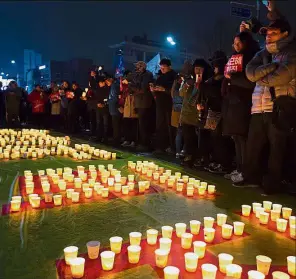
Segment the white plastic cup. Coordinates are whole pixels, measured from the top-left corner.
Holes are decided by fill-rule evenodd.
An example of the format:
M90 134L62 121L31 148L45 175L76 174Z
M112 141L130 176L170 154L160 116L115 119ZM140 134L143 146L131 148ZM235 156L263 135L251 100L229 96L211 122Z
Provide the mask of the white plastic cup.
M256 218L260 219L260 214L266 211L265 210L263 207L258 207L257 209L256 207L256 210L255 214Z
M197 254L198 258L200 259L204 258L206 249L206 243L202 241L195 241L194 243L193 241L194 253Z
M100 242L98 241L89 241L86 246L87 246L88 255L89 259L97 259L99 255L100 246Z
M176 267L172 266L168 266L164 268L164 279L177 279L179 278L180 270Z
M85 259L81 257L77 257L77 258L70 259L70 265L72 278L82 278L84 276L85 260Z
M130 245L139 246L140 246L142 234L139 232L131 232L130 234L129 232Z
M201 223L200 221L195 220L191 220L190 223L190 228L191 234L196 235L198 235L200 231Z
M270 258L266 256L259 255L257 256L256 257L257 271L258 271L264 274L264 275L268 275L270 269L271 263L272 262L271 258Z
M224 224L222 227L222 238L227 239L231 239L233 231L233 226L228 224Z
M184 254L185 262L185 268L187 272L195 272L197 269L198 261L198 257L195 253L189 252Z
M219 268L220 272L224 273L225 275L226 273L226 267L231 264L232 264L233 260L233 256L229 254L223 253L222 253L218 255L219 263Z
M233 222L234 230L234 235L238 236L242 236L244 232L244 230L245 224L242 222Z
M137 264L139 261L140 260L141 248L140 246L130 245L132 246L128 246L127 251L128 249L128 257L129 263L133 264Z
M171 239L172 237L173 227L169 226L162 226L162 237L165 238L169 238Z
M215 219L211 217L204 217L204 228L213 228L214 223Z
M290 279L290 276L286 273L280 271L276 271L272 273L272 279Z
M218 268L215 265L211 264L204 264L201 266L202 272L202 279L216 279L216 276Z
M154 229L149 229L146 231L147 237L147 243L150 245L155 245L157 243L158 231Z
M265 225L268 224L269 218L269 213L265 212L261 212L260 215L259 219L261 224Z
M216 192L216 188L215 185L208 185L208 194L212 195L213 194Z
M253 270L249 270L251 271L248 271L248 279L265 279L265 275L261 272Z
M74 191L74 189L67 189L66 191L66 195L68 199L72 199L72 194Z
M231 264L226 266L226 276L229 276L230 278L241 279L242 273L242 267L236 264Z
M11 211L16 212L20 210L21 205L21 201L19 200L11 200L10 204L11 206Z
M159 249L168 251L169 253L171 249L171 246L172 240L169 238L160 238L159 241L160 247Z
M276 222L278 218L279 220L281 213L281 212L277 210L271 210L270 213L271 221Z
M249 217L251 212L252 207L248 205L242 205L242 215L246 217Z
M101 262L102 268L104 271L109 271L113 269L114 265L114 263L115 253L111 251L105 251L100 254L101 258Z
M115 253L115 254L119 254L121 251L123 238L122 237L114 236L116 237L112 237L108 240L110 240L110 247L111 251Z
M166 267L168 259L168 254L170 253L166 250L156 249L155 252L155 256L156 266L160 268L162 268Z
M182 234L186 232L186 224L184 223L177 223L175 224L176 232L177 237L181 238Z
M276 223L277 227L277 231L281 232L285 232L287 228L288 222L286 219L277 219Z
M288 256L287 259L287 265L288 273L292 276L296 276L296 256Z
M75 258L77 258L78 252L78 247L74 246L69 246L65 248L64 249L64 253L65 261L67 265L70 265L70 261L68 260Z
M267 210L267 212L271 211L272 207L272 202L270 201L263 201L263 206L266 212Z
M290 226L294 225L295 227L296 223L296 216L290 216L289 219L289 224Z
M292 239L296 239L296 225L290 225L290 236Z
M227 219L227 215L225 214L217 214L217 225L222 227L225 223L226 225Z
M272 209L277 211L281 212L282 209L282 205L280 204L273 204L273 205Z
M181 247L184 249L190 249L192 245L192 243L193 235L190 233L183 233L181 237Z
M292 208L284 207L282 209L282 215L284 219L289 219L290 215L291 217L292 212Z
M206 243L212 243L215 237L215 229L211 228L204 228L204 239Z
M72 198L72 202L76 203L79 202L80 193L78 192L72 192L71 197Z
M256 213L256 209L259 208L263 207L262 206L262 204L260 203L255 202L253 203L252 204L252 209L254 213Z

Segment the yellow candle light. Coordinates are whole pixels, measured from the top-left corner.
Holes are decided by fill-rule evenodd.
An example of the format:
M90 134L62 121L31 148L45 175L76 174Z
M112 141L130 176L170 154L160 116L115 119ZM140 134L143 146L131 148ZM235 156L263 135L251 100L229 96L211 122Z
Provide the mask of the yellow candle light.
M195 272L197 268L198 262L198 257L195 253L189 252L184 254L185 262L185 268L187 272Z
M281 212L282 208L282 205L280 204L273 204L272 209L275 210L276 210Z
M186 231L186 227L187 227L185 223L177 223L175 224L176 232L177 237L181 238L183 233L187 232Z
M196 235L198 235L200 231L201 222L196 220L191 220L190 223L190 228L191 234Z
M193 235L190 233L183 233L181 237L181 245L183 249L190 249L192 245L192 243Z
M62 195L55 195L53 196L54 204L55 206L59 206L62 205Z
M178 179L182 178L181 177L181 173L179 172L175 172L174 176Z
M44 182L43 184L42 182L42 188L44 193L47 192L51 191L50 190L50 184L48 182Z
M52 181L54 184L58 184L59 179L59 175L55 174L57 175L52 175L52 178L51 176L52 180Z
M169 188L172 188L173 187L175 183L175 179L171 179L171 178L167 180L167 184Z
M71 196L72 200L72 202L76 203L79 202L79 198L80 194L79 192L72 192Z
M105 271L109 271L113 269L114 263L115 253L111 251L105 251L100 254L101 258L102 269Z
M32 184L26 184L26 193L28 194L32 194L34 191L34 185Z
M215 229L211 228L204 228L204 238L205 242L210 243L212 243L215 237Z
M277 219L276 223L277 225L277 230L280 232L285 232L287 228L288 221L285 219L279 219L281 218Z
M158 181L160 176L158 172L154 172L153 175L153 179L154 181Z
M208 194L209 194L211 195L215 193L216 189L215 185L208 185Z
M92 179L95 180L97 179L97 171L95 170L93 171L91 171L90 174Z
M64 255L66 264L68 265L70 264L70 260L76 258L77 258L78 252L78 247L74 246L69 246L64 249Z
M187 187L187 195L188 197L192 197L194 194L194 188L192 187Z
M177 192L182 192L183 190L184 185L183 182L177 182L176 189Z
M121 187L122 191L123 196L124 195L128 195L129 193L129 186L123 186Z
M84 275L84 273L85 259L81 257L77 257L77 258L72 259L68 262L70 262L70 266L71 270L72 278L82 278Z
M291 226L292 225L296 225L296 216L290 216L289 219L289 225Z
M251 206L247 205L242 205L242 215L246 217L249 217L251 212Z
M155 252L155 256L156 266L160 268L162 268L166 267L168 259L168 254L170 253L166 250L156 249Z
M222 227L222 238L226 239L230 239L232 237L233 227L232 225L224 224Z
M256 257L257 271L258 271L264 274L264 275L268 275L270 269L271 263L272 262L271 258L270 258L266 256L259 255L257 256Z
M130 245L132 246L128 246L127 251L128 249L128 259L130 264L136 264L138 263L140 259L141 248L140 246Z
M258 218L259 219L260 218L260 214L266 211L265 210L263 207L259 207L257 208L256 209L255 215L257 219Z
M276 220L280 218L281 212L277 210L271 210L270 214L271 218L271 220L275 222Z
M272 279L290 279L290 276L287 274L283 272L279 271L276 271L272 273Z
M165 250L169 252L170 252L172 240L169 238L160 238L159 241L159 246L161 250Z
M51 203L53 199L53 193L49 192L44 194L44 198L46 203Z
M282 209L282 214L284 219L289 219L290 215L291 217L292 212L292 208L284 207Z
M81 178L75 178L74 181L74 187L77 188L81 188L82 186L82 182Z
M43 170L38 170L38 175L41 176L45 175L45 171Z
M107 198L109 195L109 189L107 188L103 188L102 191L102 196L103 198Z
M88 183L83 183L82 186L82 190L84 193L86 189L90 188Z
M269 213L265 212L261 212L260 215L259 219L261 224L265 224L264 225L268 224L269 217Z
M154 229L149 229L146 231L147 239L147 243L150 245L155 245L157 242L158 231Z
M201 266L202 272L202 278L205 279L215 279L216 277L217 271L217 267L215 265L211 264L204 264Z
M147 170L147 174L146 174L148 178L151 178L153 175L153 170L149 169Z
M19 200L13 200L10 202L11 210L11 211L16 212L20 210L21 205L21 201Z
M90 187L94 187L95 181L95 179L92 178L88 179L89 188Z
M292 276L296 276L296 256L288 256L287 259L287 264L288 274L290 274Z
M232 278L239 279L241 279L242 271L242 267L236 264L231 264L226 266L226 275Z
M222 227L225 223L226 225L227 219L227 215L225 214L217 214L217 225Z
M252 204L252 209L255 214L256 212L256 208L261 208L262 206L262 204L260 203L255 202L253 203Z
M292 239L296 239L296 225L290 225L290 236Z
M84 192L85 196L85 198L91 198L93 193L93 189L91 188L86 188Z
M128 175L128 182L134 182L135 178L134 180L134 175Z
M204 217L204 227L207 228L213 228L214 223L215 219L211 217Z
M204 258L206 249L206 243L202 241L195 241L194 243L193 241L194 252L198 257L200 259Z
M272 202L270 201L263 201L263 206L266 212L269 212L271 210L272 206Z
M233 260L233 256L229 254L223 253L222 253L218 255L219 263L219 268L220 272L221 272L225 274L226 272L226 267L231 264L232 264Z
M172 266L168 266L164 268L164 279L177 279L179 278L180 270L176 267Z
M145 181L139 181L138 183L139 189L139 193L144 193L146 189L146 185Z
M173 227L169 226L163 226L161 227L162 231L162 237L165 238L169 238L171 239L172 237Z
M61 191L65 191L66 189L66 182L63 180L59 180L58 182L58 186Z
M121 177L120 181L121 185L126 185L127 181L127 177Z
M239 236L243 235L245 224L242 222L233 222L234 228L234 235Z
M141 240L142 234L139 232L131 232L130 234L129 232L130 245L135 245L139 246L141 242Z
M119 254L121 251L123 238L122 237L114 236L116 237L112 237L108 240L110 240L110 247L111 251L115 253L115 254Z

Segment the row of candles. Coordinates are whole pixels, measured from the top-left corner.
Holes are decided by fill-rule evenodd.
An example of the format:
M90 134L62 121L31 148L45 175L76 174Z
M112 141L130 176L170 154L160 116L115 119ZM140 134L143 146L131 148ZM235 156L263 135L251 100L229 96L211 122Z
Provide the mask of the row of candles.
M284 207L280 204L274 204L270 201L263 201L263 203L258 203L256 202L252 203L252 206L248 205L242 205L242 216L249 217L252 211L259 220L260 224L267 225L269 221L276 222L276 227L278 232L286 232L289 223L290 233L290 237L296 240L296 216L292 216L292 208Z
M99 165L97 171L95 165L89 165L89 172L90 178L85 171L85 167L81 166L77 166L78 177L74 176L72 168L67 167L54 169L39 170L38 173L42 189L44 193L44 200L47 204L53 202L56 207L62 205L63 194L53 194L51 191L50 177L51 182L59 187L60 191L65 191L66 197L74 203L78 203L80 198L80 189L83 191L85 199L93 197L94 190L96 193L104 198L108 198L110 189L111 186L113 191L124 195L128 195L130 191L134 191L135 185L135 175L129 175L126 177L121 177L121 171L113 168L113 164L107 164L107 171L104 165ZM34 194L35 184L33 180L33 175L31 171L27 170L24 172L25 178L25 189L28 196L30 205L34 208L40 208L41 197L37 194ZM21 196L13 196L11 202L11 211L15 212L20 210L22 198ZM144 192L150 188L150 181L138 181L138 185L139 193L146 193ZM67 188L68 183L74 183L74 188ZM101 174L101 182L97 182L98 172Z
M206 182L201 182L200 180L190 177L187 175L182 175L181 172L176 172L172 176L172 171L159 166L152 162L144 161L138 161L135 163L131 161L128 161L128 168L135 172L145 176L153 181L157 182L161 185L166 185L170 188L175 188L177 192L183 192L184 186L186 186L186 195L189 197L195 196L193 195L196 188L198 191L198 195L204 196L207 193L211 195L215 193L216 189L215 185L210 185Z
M176 236L181 239L181 247L186 250L193 248L193 252L188 252L184 253L185 269L188 272L196 272L198 265L198 260L204 258L208 241L206 229L212 229L212 217L204 217L204 241L196 241L192 242L193 236L200 233L201 222L196 220L190 220L190 233L186 232L187 226L184 222L175 224ZM171 251L172 237L174 228L170 226L162 226L161 231L162 237L158 239L158 230L150 229L146 230L146 240L148 245L158 245L159 247L154 251L155 257L155 263L158 268L164 268L164 279L179 279L180 271L177 267L167 266L169 255ZM87 243L88 256L90 260L96 259L100 256L102 268L105 272L114 269L115 255L121 253L123 238L118 236L110 237L110 250L99 253L100 247L100 242L96 241L92 241ZM84 276L84 271L85 259L78 256L78 247L74 246L69 246L64 249L65 263L71 267L72 278L80 278ZM242 275L242 267L233 263L234 258L231 254L222 253L218 255L219 263L219 271L227 276L240 279ZM142 234L139 232L130 232L129 239L130 244L127 248L127 253L129 264L136 264L140 261L142 246L141 248ZM256 257L257 269L248 272L248 279L264 279L269 273L272 260L268 256L259 255ZM202 279L215 279L218 269L215 265L206 263L201 266L202 274ZM288 256L287 261L288 273L294 277L296 274L296 256ZM273 279L287 279L291 277L283 272L277 271L272 273ZM222 227L222 237L225 218L224 214L217 214L217 225ZM237 223L237 230L234 231L239 235L243 234L244 223L238 222L234 222L234 227Z

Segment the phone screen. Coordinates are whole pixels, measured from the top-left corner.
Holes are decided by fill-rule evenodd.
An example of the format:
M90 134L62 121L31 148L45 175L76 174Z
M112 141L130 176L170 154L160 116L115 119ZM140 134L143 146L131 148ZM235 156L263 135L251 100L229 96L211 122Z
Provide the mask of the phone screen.
M268 0L262 0L262 3L266 6L268 6Z

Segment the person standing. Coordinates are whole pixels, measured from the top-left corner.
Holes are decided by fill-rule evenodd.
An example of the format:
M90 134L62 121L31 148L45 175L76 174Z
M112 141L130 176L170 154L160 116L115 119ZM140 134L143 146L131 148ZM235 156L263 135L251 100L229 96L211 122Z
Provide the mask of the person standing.
M156 108L156 129L155 146L156 148L155 153L161 153L165 151L169 147L173 145L174 140L172 139L171 126L172 100L171 91L172 87L177 75L175 71L171 68L171 61L165 58L160 61L160 74L154 84L150 84L150 89L153 94L155 98Z
M96 101L94 98L95 91L97 90L98 86L98 79L96 71L91 71L89 81L89 85L87 93L86 91L87 106L88 118L90 125L91 136L95 136L96 132L96 114L97 106Z

